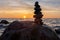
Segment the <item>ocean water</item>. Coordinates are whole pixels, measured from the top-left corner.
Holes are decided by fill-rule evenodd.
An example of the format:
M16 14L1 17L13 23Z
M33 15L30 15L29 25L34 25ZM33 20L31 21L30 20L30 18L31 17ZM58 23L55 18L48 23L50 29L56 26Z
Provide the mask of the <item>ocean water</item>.
M44 23L45 24L51 26L60 26L60 18L44 18L42 19ZM8 22L19 21L34 21L34 19L30 18L25 18L27 19L19 18L21 19L17 18L0 18L0 22L2 20L7 20Z
M60 18L47 18L43 19L44 24L45 24L51 27L58 26L60 26Z
M60 26L60 18L44 18L42 19L44 23L44 24L49 25L47 26L54 28L52 27L59 26ZM21 18L20 19L16 18L0 18L0 22L2 20L6 20L11 23L11 22L16 21L34 21L34 19L29 18L25 19ZM0 35L4 32L2 31L6 28L2 28L1 30L0 28Z

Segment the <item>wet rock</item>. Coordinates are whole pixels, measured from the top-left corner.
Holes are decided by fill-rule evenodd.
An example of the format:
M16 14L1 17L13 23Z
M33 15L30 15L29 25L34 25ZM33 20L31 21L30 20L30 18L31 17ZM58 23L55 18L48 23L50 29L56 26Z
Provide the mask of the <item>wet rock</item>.
M5 33L11 30L19 30L23 28L23 24L22 23L18 21L15 21L13 22L9 25L7 27L5 31L3 32Z
M9 29L8 27L3 34L2 33L1 40L59 40L59 39L56 33L50 29L51 28L43 27L43 26L37 25L36 24L32 26L32 28L23 28L22 29L20 28L20 29L18 29L21 26L22 27L21 25L19 27L17 26L18 28L11 28ZM16 24L14 24L14 27ZM27 26L26 24L25 26ZM20 23L21 24L21 23ZM13 27L13 26L12 26Z
M50 28L41 26L39 25L34 25L36 26L32 29L31 33L32 37L32 40L60 40L56 33L52 30Z
M23 26L23 24L18 21L15 21L13 22L8 26L7 27L1 36L1 40L11 40L15 39L16 40L18 39L18 36L20 33L16 30L21 30ZM18 32L18 33L17 34L17 32ZM15 35L15 36L14 37L14 35ZM17 39L16 39L16 38L17 38Z
M60 29L55 29L56 33L59 34L60 34Z
M31 40L31 33L30 35L31 31L31 28L23 28L23 24L18 21L15 21L13 22L9 25L1 36L1 39L0 40ZM27 25L26 24L26 26L27 26Z
M22 29L23 27L23 23L22 23L18 21L15 21L11 23L8 27L11 29Z

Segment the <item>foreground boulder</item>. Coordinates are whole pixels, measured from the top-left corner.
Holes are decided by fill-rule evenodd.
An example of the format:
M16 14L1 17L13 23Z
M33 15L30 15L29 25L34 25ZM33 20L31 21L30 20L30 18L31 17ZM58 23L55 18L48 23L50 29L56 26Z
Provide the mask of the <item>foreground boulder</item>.
M23 24L19 22L15 21L15 22L14 22L9 25L9 26L4 32L1 36L0 40L60 40L56 34L55 32L50 29L49 28L38 25L34 24L36 25L32 25L32 28L20 28L23 27ZM15 23L21 24L18 26L16 26L18 25L14 23L17 22ZM12 25L13 23L14 25ZM26 24L25 26L27 26ZM14 27L15 26L15 29Z
M25 28L24 28L22 23L18 21L15 21L13 22L7 27L3 33L0 38L0 40L20 40L20 37L22 40L25 34L26 36L26 34L28 30ZM25 32L25 33L24 34L24 32ZM22 34L24 35L21 35Z
M50 28L38 25L34 25L36 26L34 27L31 33L32 37L33 40L60 40L56 33L52 30Z
M13 29L22 29L23 27L23 23L22 23L18 21L15 21L11 23L8 27L8 28Z
M23 24L22 23L18 21L15 21L13 22L9 25L7 27L3 33L3 35L7 32L11 30L18 30L23 28Z
M55 29L56 33L59 34L60 34L60 29Z

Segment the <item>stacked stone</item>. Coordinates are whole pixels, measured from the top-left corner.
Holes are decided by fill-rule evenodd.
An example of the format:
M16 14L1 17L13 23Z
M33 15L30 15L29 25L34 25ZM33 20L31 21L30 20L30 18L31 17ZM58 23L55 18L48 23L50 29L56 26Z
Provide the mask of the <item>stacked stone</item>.
M35 13L34 11L35 16L34 14L35 22L37 24L42 25L43 23L41 18L43 17L40 6L39 5L37 0L35 3L35 9L34 7Z

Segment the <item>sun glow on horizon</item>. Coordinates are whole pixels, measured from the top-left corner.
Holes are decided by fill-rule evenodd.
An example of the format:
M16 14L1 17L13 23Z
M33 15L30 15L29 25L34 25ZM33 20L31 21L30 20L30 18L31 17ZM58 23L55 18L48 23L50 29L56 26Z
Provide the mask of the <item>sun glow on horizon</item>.
M24 14L23 18L25 19L26 17Z
M34 7L35 3L36 0L0 0L0 18L34 18L33 15L34 17L34 13L35 9L34 11L35 5ZM60 0L55 0L57 1L53 0L38 0L40 6L42 10L41 11L43 15L43 18L60 18ZM46 4L47 4L47 5L46 6Z

